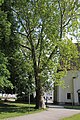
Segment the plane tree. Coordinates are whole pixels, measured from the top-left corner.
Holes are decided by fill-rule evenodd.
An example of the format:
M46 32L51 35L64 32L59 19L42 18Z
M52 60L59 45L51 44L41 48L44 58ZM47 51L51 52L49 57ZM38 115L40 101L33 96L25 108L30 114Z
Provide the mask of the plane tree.
M7 1L10 3L11 1L11 6L8 5L8 10L9 8L12 12L14 17L15 29L12 26L12 36L13 34L16 38L17 35L18 46L19 44L19 51L23 52L24 55L27 62L27 63L26 67L29 69L25 69L29 72L29 78L31 74L32 75L35 81L36 99L36 108L42 108L43 106L42 96L43 96L44 89L47 80L51 79L55 81L57 80L55 79L60 79L64 75L63 71L58 72L60 71L59 70L62 66L61 67L60 61L63 61L64 65L62 69L65 71L69 67L71 59L72 60L74 60L78 58L78 53L75 46L69 38L67 36L69 32L70 34L71 32L72 36L75 30L75 25L77 29L78 24L77 17L78 19L78 14L76 14L78 10L79 6L79 1L77 0L76 1L70 0L72 1L66 0L53 0L55 1L49 0L12 0ZM74 55L72 54L73 52L72 48L74 47ZM11 22L12 21L10 21L9 26ZM19 70L21 69L19 66ZM21 75L20 77L17 78L21 78ZM67 55L67 60L66 58ZM15 60L17 59L16 57ZM31 71L28 70L30 69Z
M56 73L59 74L60 74L58 71L61 66L60 67L60 62L61 58L65 58L64 59L64 61L69 61L72 59L74 59L73 50L72 48L72 51L70 51L73 45L74 46L72 42L70 41L71 44L67 44L68 42L68 38L67 40L66 34L71 31L73 34L72 30L74 31L75 26L79 25L78 24L77 19L77 10L79 7L79 2L78 0L76 1L70 0L72 1L66 0L53 0L55 1L49 0L19 0L14 0L11 8L13 12L15 20L16 24L17 22L16 28L14 31L15 35L18 35L18 38L20 41L19 45L21 49L23 49L24 54L29 62L34 74L33 75L35 81L36 99L36 108L42 108L43 106L43 102L42 98L46 80L53 79L52 75ZM78 53L76 49L76 47L73 48L75 48L75 52L74 50L76 56L75 59L77 58ZM69 62L65 62L68 63L63 67L66 68L67 68ZM59 80L63 75L63 73L60 77L59 75ZM65 54L65 52L68 59L66 59ZM66 45L68 45L68 49L67 50ZM65 46L60 46L63 44ZM30 63L31 60L31 65ZM72 58L71 56L72 54Z

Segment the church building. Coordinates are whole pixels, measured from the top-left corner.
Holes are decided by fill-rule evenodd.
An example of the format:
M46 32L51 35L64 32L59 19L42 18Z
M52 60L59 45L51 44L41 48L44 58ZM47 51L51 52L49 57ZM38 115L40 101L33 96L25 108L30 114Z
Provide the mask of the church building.
M61 86L57 87L57 89L56 100L58 104L69 104L80 105L80 71L78 71L70 70L70 72L69 70L67 74L62 80L64 81L65 87L66 88L59 87Z

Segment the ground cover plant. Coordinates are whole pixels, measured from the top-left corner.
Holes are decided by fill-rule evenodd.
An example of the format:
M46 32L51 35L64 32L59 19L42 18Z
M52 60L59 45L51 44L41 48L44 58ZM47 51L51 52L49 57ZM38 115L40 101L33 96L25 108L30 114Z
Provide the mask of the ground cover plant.
M35 105L31 104L30 105L25 103L21 103L11 102L4 102L0 101L0 119L2 119L12 117L21 116L27 114L33 113L39 111L41 111L36 109L35 110Z
M64 108L71 109L80 109L80 106L64 106Z

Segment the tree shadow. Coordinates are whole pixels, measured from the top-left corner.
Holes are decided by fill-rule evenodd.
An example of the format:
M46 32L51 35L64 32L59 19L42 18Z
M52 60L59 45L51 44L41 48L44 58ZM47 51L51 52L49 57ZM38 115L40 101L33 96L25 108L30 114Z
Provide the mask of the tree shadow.
M5 103L0 103L0 114L1 112L5 113L3 112L8 113L6 112L10 113L15 112L20 113L24 113L28 112L35 111L34 105L33 107L31 106L19 106L12 104L14 105L7 103L9 104Z

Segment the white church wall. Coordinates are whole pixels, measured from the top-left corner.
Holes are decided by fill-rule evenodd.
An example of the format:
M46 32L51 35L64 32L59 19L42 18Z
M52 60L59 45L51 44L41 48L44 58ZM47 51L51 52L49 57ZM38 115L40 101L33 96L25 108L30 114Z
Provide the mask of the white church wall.
M80 72L79 70L77 76L74 80L74 101L76 105L78 102L78 91L80 88Z
M64 89L59 86L58 88L57 101L62 104L63 102L63 104L66 103L72 103L73 102L78 103L78 95L77 90L80 89L80 72L78 71L68 71L67 75L61 80L64 80L65 84L65 88Z

